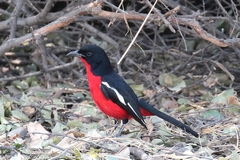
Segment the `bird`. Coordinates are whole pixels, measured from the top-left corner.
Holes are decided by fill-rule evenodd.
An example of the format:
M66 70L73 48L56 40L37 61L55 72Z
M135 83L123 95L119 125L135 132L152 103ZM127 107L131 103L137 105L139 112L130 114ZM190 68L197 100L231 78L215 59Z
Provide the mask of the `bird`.
M144 119L145 116L153 116L155 115L172 124L191 134L196 137L200 135L188 126L174 118L162 112L155 108L144 100L138 97L137 96L132 89L116 72L111 65L110 61L107 55L104 50L100 47L96 45L90 44L86 44L79 49L69 52L66 56L71 56L78 57L82 61L86 68L86 72L89 85L90 92L93 100L98 108L104 113L109 116L122 121L123 125L121 126L119 131L116 136L119 137L124 129L129 120L133 118L145 128L147 129L147 125Z

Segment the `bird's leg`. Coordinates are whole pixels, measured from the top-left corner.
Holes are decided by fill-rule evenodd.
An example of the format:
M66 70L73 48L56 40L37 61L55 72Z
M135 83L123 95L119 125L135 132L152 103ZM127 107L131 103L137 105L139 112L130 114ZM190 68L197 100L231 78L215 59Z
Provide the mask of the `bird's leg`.
M114 121L114 127L110 133L110 135L112 135L114 131L118 128L119 124L119 120L115 119L113 119Z
M118 120L114 119L113 118L114 122L114 128L111 132L111 134L115 131L118 126L118 122L119 124Z
M128 119L123 119L122 122L123 124L120 129L116 136L116 137L120 137L122 132L127 124L128 123Z

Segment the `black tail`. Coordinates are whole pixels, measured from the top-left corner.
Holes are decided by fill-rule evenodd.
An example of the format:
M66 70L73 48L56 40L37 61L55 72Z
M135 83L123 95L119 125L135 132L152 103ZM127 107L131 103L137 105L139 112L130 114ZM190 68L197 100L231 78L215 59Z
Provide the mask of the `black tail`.
M155 115L172 124L182 129L196 137L198 137L199 136L197 132L196 132L186 125L170 116L158 110L143 100L139 99L138 104L140 107L149 112Z

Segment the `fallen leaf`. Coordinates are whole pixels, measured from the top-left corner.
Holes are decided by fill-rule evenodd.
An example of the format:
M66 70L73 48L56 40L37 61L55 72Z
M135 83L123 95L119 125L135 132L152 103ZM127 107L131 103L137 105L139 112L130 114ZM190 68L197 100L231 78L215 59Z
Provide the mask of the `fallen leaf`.
M174 100L170 99L167 99L163 98L162 101L162 106L165 108L177 108L178 107L178 103Z
M42 144L43 140L44 140L48 138L48 135L45 135L49 133L40 123L36 122L31 122L27 125L27 129L30 136L31 141L29 145L30 145L30 148L38 148L36 149L42 148Z
M226 90L219 94L214 98L213 98L211 102L213 103L228 104L229 104L230 98L230 97L234 95L234 90L232 89L228 89L230 90Z
M17 154L10 158L10 160L24 160L25 158L18 152Z
M143 92L143 93L146 97L150 98L154 96L156 92L152 90L148 89L144 89Z
M63 149L70 149L70 148L79 144L79 142L70 137L74 137L75 136L71 133L67 135L67 137L65 137L55 146L57 146ZM57 148L52 148L49 152L49 154L54 154L59 152L63 152L59 149Z
M183 81L184 77L183 76L179 77L176 76L176 75L168 73L163 73L165 74L161 74L159 77L159 83L164 86L165 86L169 89L173 91L178 91L184 88L185 86L186 88L186 84L184 80Z
M33 115L31 114L35 113L36 109L35 111L35 108L28 106L23 108L23 112L28 115Z

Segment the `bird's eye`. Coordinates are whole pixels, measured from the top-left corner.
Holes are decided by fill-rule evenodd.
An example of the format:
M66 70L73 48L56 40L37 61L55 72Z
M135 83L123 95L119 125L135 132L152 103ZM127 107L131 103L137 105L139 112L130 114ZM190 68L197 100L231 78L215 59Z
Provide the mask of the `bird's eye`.
M93 54L91 52L87 52L86 55L88 57L89 57Z

